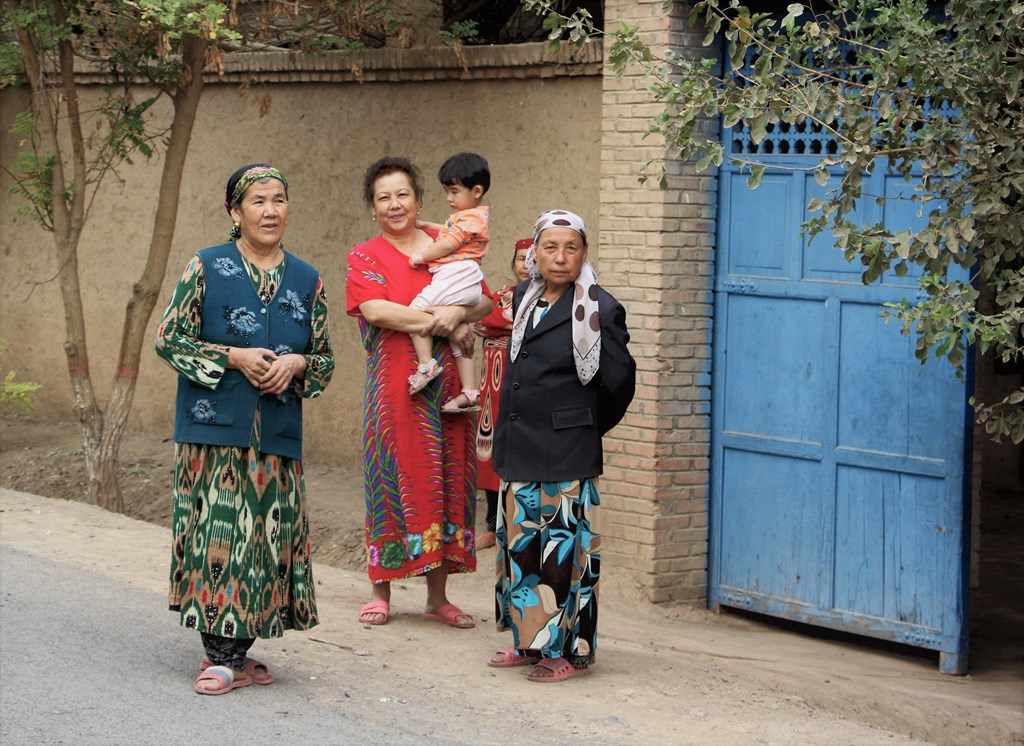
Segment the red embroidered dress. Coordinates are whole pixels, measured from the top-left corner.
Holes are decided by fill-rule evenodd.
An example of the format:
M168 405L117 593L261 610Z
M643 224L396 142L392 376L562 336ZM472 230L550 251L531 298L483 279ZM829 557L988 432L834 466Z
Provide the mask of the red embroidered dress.
M346 280L347 312L358 319L361 336L367 354L364 396L364 485L369 578L373 584L421 575L447 561L450 573L475 571L474 531L476 483L475 418L463 415L449 416L439 413L443 402L459 394L461 388L447 339L435 340L434 355L445 372L418 394L410 397L407 378L415 369L416 358L409 335L370 324L360 315L359 304L376 299L407 305L432 279L427 268L410 269L407 257L380 236L353 248L349 254Z
M510 284L491 295L493 303L492 310L479 324L480 333L483 337L483 350L482 373L480 384L482 410L480 414L477 433L478 487L482 490L499 491L500 479L493 469L492 456L494 430L498 415L501 383L504 375L505 362L512 325L512 300L515 284Z

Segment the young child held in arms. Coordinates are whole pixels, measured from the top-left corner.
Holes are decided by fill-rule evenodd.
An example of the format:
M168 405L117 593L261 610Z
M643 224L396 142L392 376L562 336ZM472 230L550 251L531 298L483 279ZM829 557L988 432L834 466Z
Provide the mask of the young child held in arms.
M443 225L418 221L417 226L438 232L437 238L426 250L411 255L408 262L412 268L427 264L432 275L431 282L409 305L413 308L423 310L432 306L459 305L474 305L481 300L483 276L480 263L488 248L488 230L489 208L480 203L490 184L490 174L487 160L474 153L457 153L444 163L438 173L448 204L454 212ZM443 405L442 412L450 413L478 412L480 396L472 350L462 350L456 343L451 343L462 390L460 394ZM431 336L411 335L417 358L417 370L409 379L409 395L417 394L442 372L440 366L432 356L433 340Z

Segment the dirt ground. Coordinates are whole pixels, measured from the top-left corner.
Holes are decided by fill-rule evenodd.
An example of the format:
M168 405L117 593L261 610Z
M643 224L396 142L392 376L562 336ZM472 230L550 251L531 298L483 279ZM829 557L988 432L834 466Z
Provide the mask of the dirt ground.
M41 422L19 414L7 412L0 416L0 487L56 498L83 501L87 499L87 482L83 464L81 435L76 425ZM363 507L361 474L305 463L314 560L343 569L360 570L365 567L365 552L363 548ZM173 443L147 434L128 431L123 439L120 450L120 483L127 516L170 528L171 498L173 486Z
M794 635L787 624L728 612L717 616L701 609L631 606L602 598L607 656L601 660L605 686L587 693L584 701L601 723L619 723L619 715L602 714L613 700L639 725L631 737L572 731L595 742L702 743L845 743L1024 744L1024 592L1024 544L1019 539L1024 503L1014 495L998 495L990 502L988 546L998 549L982 567L983 591L972 591L971 672L967 677L941 676L934 653L803 627ZM420 656L403 647L401 657L415 672L425 664L433 627L418 625L419 587L398 586L399 604L413 606L395 614L397 625L353 631L356 610L366 595L362 538L363 511L360 475L306 463L315 563L354 572L320 575L324 608L339 607L322 634L310 636L308 645L349 650L355 634L366 649L352 655L383 657L396 669L397 642L382 631L400 631ZM73 424L40 423L23 415L0 414L0 487L41 496L83 501L86 493L79 432ZM121 446L121 484L128 516L167 527L170 520L173 444L143 433L128 433ZM460 600L472 601L479 620L477 647L459 675L465 694L489 691L491 673L477 664L496 641L488 615L488 556L484 556L477 574L454 579ZM704 724L688 738L660 740L657 722L671 713ZM582 689L544 692L556 711L567 713ZM417 675L409 674L409 687L395 701L415 698ZM463 654L454 648L446 653L453 660ZM509 694L494 690L495 702ZM57 514L43 518L50 528ZM534 692L527 686L522 695L531 699Z

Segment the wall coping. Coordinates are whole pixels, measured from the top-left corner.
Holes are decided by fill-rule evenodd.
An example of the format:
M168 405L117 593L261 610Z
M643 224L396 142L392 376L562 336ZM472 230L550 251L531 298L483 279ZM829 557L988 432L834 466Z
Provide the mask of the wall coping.
M590 41L579 47L572 43L564 43L553 52L546 41L519 44L467 46L458 51L453 47L335 50L311 54L283 50L225 53L223 57L223 73L209 66L204 73L205 84L316 82L397 82L428 80L516 79L591 76L601 76L603 69L603 47L599 42ZM97 66L82 64L77 78L81 84L101 84L107 82Z

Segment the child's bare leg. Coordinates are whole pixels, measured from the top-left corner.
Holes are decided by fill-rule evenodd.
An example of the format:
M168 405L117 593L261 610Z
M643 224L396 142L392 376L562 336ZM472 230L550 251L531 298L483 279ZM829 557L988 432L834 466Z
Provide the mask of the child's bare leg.
M432 359L433 345L433 337L424 335L410 334L412 342L416 355L418 364L427 364Z
M455 359L461 389L467 389L474 390L478 389L477 379L476 362L473 358L463 355ZM469 403L461 399L465 399L465 395L460 393L460 399L456 399L462 407Z
M452 348L455 355L456 366L460 380L461 393L444 404L443 411L447 413L474 412L480 410L479 403L480 397L477 380L476 362L453 343Z

